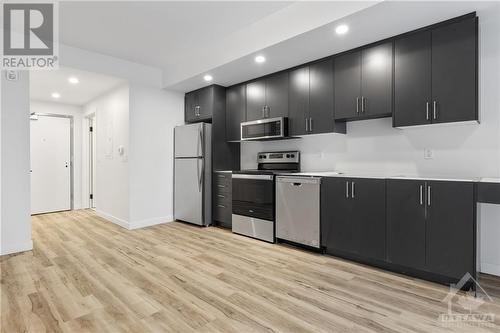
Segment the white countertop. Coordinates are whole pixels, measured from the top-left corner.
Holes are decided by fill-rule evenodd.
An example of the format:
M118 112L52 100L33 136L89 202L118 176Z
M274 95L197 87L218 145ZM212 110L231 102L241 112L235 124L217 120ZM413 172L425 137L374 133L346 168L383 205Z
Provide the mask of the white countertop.
M489 183L500 183L500 178L482 178L481 177L480 182Z
M444 181L474 182L478 182L479 181L488 182L484 179L495 180L491 182L500 182L500 179L488 178L462 177L447 176L415 175L401 175L373 173L369 174L359 173L339 172L331 171L312 171L310 172L291 173L285 174L280 174L280 176L288 176L321 177L330 177L353 178L385 179L421 180Z

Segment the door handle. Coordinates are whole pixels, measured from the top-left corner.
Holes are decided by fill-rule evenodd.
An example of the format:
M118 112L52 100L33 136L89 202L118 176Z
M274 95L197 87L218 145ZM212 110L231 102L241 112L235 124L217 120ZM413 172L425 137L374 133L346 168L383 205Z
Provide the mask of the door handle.
M305 131L308 132L309 131L308 128L308 120L309 119L305 118Z
M312 132L313 130L313 124L312 117L310 117L309 120L309 131Z
M351 185L351 198L353 198L354 200L355 196L355 182L352 182Z
M420 185L420 205L423 205L423 185Z
M430 208L431 204L431 187L429 184L427 191L427 204Z
M269 118L270 116L270 107L266 105L266 117Z
M349 198L349 183L347 180L346 185L346 198Z
M262 109L262 118L265 118L265 106L263 106Z
M363 96L362 95L361 102L361 112L364 113L366 112L366 98Z
M436 120L437 118L437 101L433 101L433 119Z
M426 120L430 120L430 106L429 102L426 102Z
M356 99L356 113L359 114L359 102L360 98L358 96Z

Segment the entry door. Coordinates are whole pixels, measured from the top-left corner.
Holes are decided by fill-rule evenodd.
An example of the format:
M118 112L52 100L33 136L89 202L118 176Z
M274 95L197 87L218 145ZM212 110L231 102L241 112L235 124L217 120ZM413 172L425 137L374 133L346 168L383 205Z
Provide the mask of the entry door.
M70 146L71 122L69 118L65 118L45 116L39 116L37 120L31 120L30 124L31 144L30 148L31 154L31 214L37 214L58 211L71 210L71 205Z

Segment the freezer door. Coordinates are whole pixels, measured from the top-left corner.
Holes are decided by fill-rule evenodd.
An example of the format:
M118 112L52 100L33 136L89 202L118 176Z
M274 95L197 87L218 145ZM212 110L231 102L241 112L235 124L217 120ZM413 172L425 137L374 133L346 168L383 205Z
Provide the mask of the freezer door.
M175 145L175 149L174 153L176 158L202 157L204 149L204 123L195 123L197 124L184 125L175 127L174 132L175 137L174 139Z
M203 158L193 158L185 159L175 159L174 204L174 211L175 219L199 225L203 225L203 186Z

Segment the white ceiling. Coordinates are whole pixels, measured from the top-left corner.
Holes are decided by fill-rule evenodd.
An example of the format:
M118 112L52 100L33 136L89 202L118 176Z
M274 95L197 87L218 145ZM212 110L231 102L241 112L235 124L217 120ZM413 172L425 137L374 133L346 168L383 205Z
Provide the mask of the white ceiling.
M139 1L129 2L118 1L110 2L82 2L66 1L60 3L59 15L60 19L60 41L64 44L156 67L163 70L164 86L169 87L196 75L201 75L205 72L320 26L351 13L372 5L378 1L295 2L253 1L143 2Z
M94 99L104 93L125 82L120 79L90 72L61 67L59 70L42 70L30 72L30 100L45 101L75 105L83 105ZM78 77L79 83L75 85L68 82L69 77ZM56 91L62 96L57 99L50 96Z
M159 68L163 71L163 86L181 91L188 91L207 85L202 78L207 72L215 78L213 82L226 86L240 82L369 43L476 10L499 5L494 2L456 1L351 1L250 2L240 1L214 2L210 1L196 2L60 2L60 25L61 43ZM334 34L334 27L342 23L349 24L350 30L344 37ZM258 53L266 54L267 62L260 65L254 64L253 57Z

